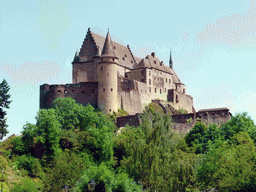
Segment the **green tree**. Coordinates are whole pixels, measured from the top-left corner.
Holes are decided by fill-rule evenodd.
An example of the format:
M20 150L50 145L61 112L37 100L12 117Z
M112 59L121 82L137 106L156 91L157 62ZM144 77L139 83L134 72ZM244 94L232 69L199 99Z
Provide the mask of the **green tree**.
M59 155L51 162L46 170L46 174L43 180L44 190L45 191L61 191L61 190L65 184L66 184L72 188L76 187L75 186L75 185L86 169L85 165L80 157L74 152L72 152L67 149Z
M6 123L7 118L5 117L7 113L4 110L5 107L7 109L10 108L9 105L12 101L11 101L8 99L12 96L9 94L8 93L10 89L8 84L6 80L4 78L1 84L0 82L0 140L2 140L4 136L5 136L10 132L7 129L8 125Z
M201 164L197 170L199 182L201 183L201 189L203 190L209 188L215 188L219 191L256 191L255 175L256 177L255 163L256 155L255 151L255 147L252 140L249 135L245 132L239 132L233 136L229 142L224 142L216 149L211 149L208 153L204 155L203 160Z

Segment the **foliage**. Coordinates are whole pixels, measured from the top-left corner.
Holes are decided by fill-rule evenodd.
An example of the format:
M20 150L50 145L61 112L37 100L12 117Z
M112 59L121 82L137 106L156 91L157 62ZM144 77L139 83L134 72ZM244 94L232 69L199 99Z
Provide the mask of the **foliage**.
M90 168L86 170L84 174L81 178L81 180L77 185L77 187L75 191L80 192L84 192L88 191L88 182L92 179L94 180L97 185L96 186L95 191L117 192L136 191L141 191L139 186L135 183L133 181L126 173L119 171L117 174L104 163L103 163L98 166L91 166Z
M5 136L10 132L7 129L8 125L6 124L7 118L5 118L5 117L7 113L3 110L4 108L8 109L10 108L9 105L12 101L11 101L8 99L12 96L9 94L8 93L10 89L8 84L6 80L4 78L1 84L0 82L0 140L2 140L4 136Z
M256 142L256 129L255 125L253 121L250 117L247 112L243 112L245 113L239 113L234 116L232 116L231 120L221 125L220 130L221 130L223 135L225 138L225 140L229 139L234 135L237 133L242 132L240 131L246 132L248 133L254 142L255 144Z
M189 132L186 136L185 139L189 147L193 146L195 148L196 152L197 153L201 153L203 152L202 143L206 142L204 137L206 134L208 128L204 123L200 122L197 121L193 128Z
M86 168L82 161L81 157L80 157L74 152L72 152L67 149L54 159L51 163L46 170L46 176L43 180L44 190L47 191L60 191L63 187L66 184L71 187L73 188L75 185L77 181L82 175Z
M180 108L175 112L178 114L186 114L187 112L187 110L182 108Z
M0 158L0 171L3 170L5 170L8 164L7 160L5 159L7 158L3 158L5 157L1 155Z
M232 137L232 142L225 142L220 145L217 149L210 150L204 157L202 164L198 167L198 174L199 182L201 183L202 189L211 188L213 187L220 191L256 191L255 178L256 174L255 165L255 160L256 156L255 149L253 142L248 133L244 132L239 132Z
M36 182L31 179L32 178L25 177L25 178L20 181L21 182L15 183L14 182L14 186L11 188L10 192L36 192L41 191L42 187Z
M17 158L16 165L17 163L17 168L19 169L23 169L27 170L29 174L35 176L40 177L38 176L43 177L43 170L38 159L35 158L29 154L25 155L23 155Z
M191 122L192 124L192 117L190 117L190 118L186 120L186 123L190 124Z

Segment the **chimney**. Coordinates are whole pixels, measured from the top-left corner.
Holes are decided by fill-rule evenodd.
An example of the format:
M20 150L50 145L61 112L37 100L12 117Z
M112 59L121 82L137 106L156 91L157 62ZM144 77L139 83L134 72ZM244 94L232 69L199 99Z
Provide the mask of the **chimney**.
M155 52L153 52L152 51L151 56L155 57Z

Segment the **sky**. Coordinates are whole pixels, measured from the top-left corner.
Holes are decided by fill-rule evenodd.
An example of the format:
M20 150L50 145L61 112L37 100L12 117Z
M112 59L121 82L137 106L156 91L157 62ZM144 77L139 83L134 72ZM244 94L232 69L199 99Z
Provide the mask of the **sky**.
M63 84L72 83L72 62L76 51L80 49L88 29L105 37L109 27L112 40L125 45L129 45L134 55L142 58L152 52L168 66L170 54L172 50L173 68L180 79L187 87L187 93L193 97L195 109L217 108L228 107L233 116L237 113L246 112L256 122L256 33L256 0L216 0L212 1L198 0L160 0L156 1L132 0L49 0L6 1L0 0L0 83L5 78L9 85L12 103L6 111L9 134L4 139L13 133L17 135L23 130L23 126L27 123L36 124L35 116L39 110L39 87L43 84Z

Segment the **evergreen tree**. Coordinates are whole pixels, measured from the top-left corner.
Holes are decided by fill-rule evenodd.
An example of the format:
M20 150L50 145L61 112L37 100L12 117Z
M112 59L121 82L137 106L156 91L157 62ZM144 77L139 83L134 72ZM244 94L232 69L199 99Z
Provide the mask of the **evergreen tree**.
M7 118L5 118L6 112L2 109L6 108L10 108L9 105L11 102L9 99L11 95L9 94L7 94L10 89L5 79L4 79L0 85L0 140L2 140L4 136L9 133L7 129L8 125L6 123Z

